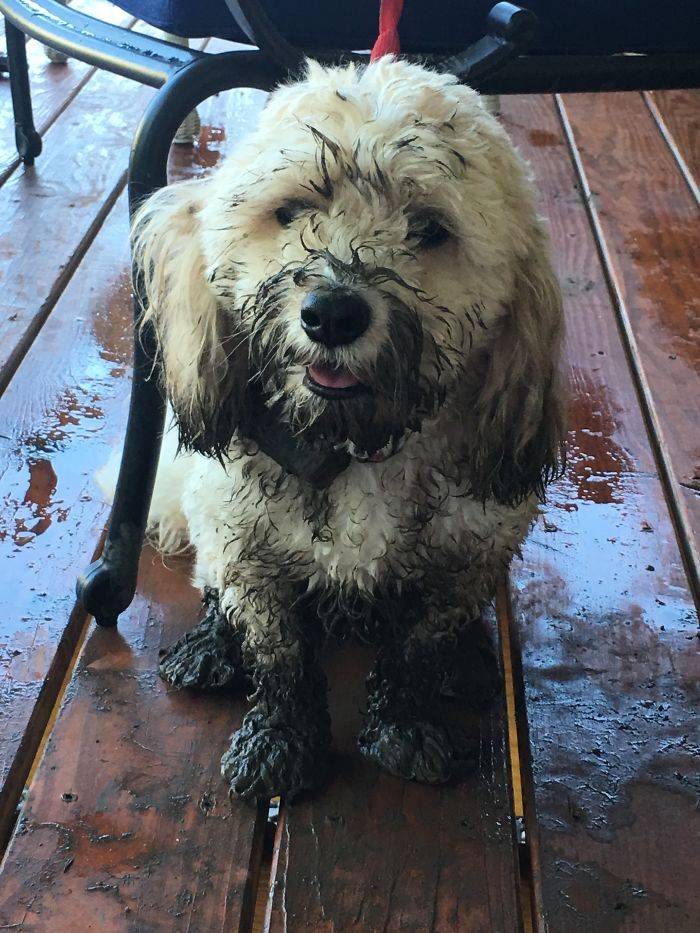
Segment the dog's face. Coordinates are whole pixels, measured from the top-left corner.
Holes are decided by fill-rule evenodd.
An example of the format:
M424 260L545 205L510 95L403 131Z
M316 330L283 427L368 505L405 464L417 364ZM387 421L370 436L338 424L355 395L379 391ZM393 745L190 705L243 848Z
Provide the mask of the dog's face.
M344 446L359 459L380 459L395 451L406 434L451 405L463 427L461 460L470 472L473 494L515 501L540 486L558 464L561 426L556 387L556 360L561 330L561 308L525 171L500 127L481 107L476 94L450 78L389 58L368 67L327 70L312 64L306 81L280 89L271 98L256 133L209 179L161 191L146 204L136 221L135 250L145 272L146 316L155 322L165 363L166 381L185 444L208 454L224 451L237 427L246 421L246 395L254 384L269 404L280 403L292 428L316 447Z

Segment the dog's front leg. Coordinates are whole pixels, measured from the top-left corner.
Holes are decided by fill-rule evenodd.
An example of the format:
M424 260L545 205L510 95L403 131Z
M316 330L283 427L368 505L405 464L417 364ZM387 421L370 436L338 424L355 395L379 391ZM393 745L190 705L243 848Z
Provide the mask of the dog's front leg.
M253 698L255 704L245 717L241 727L231 738L231 746L221 759L222 773L234 793L247 799L271 797L280 794L290 799L304 791L318 787L326 777L331 736L326 682L320 663L320 634L288 608L293 602L291 594L288 601L279 598L281 594L273 583L269 582L252 597L250 593L241 595L236 621L245 632L243 648L246 667L252 671L256 688Z
M438 784L461 777L475 768L477 749L458 728L443 723L440 708L440 697L444 672L448 670L454 656L461 613L424 601L420 620L382 626L381 645L374 668L368 679L368 706L365 724L359 738L359 747L363 754L391 773L407 780Z
M218 592L211 588L206 588L203 595L203 604L206 610L203 618L194 629L181 636L174 644L160 651L159 673L166 682L177 688L192 688L208 690L221 689L248 691L250 680L243 661L242 644L243 634L235 629L222 610Z

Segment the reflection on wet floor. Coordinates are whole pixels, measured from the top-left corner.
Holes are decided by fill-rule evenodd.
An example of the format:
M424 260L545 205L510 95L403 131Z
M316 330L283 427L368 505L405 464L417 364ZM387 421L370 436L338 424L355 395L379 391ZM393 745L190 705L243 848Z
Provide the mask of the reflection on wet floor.
M210 101L200 106L199 110L202 126L199 136L192 146L174 146L171 150L168 169L170 176L180 179L191 179L205 176L215 167L223 156L231 151L255 126L267 95L263 92L255 89L241 89L220 94L215 102Z
M629 310L643 321L644 328L662 351L681 358L696 372L700 355L700 266L697 261L700 251L700 217L665 222L650 210L647 219L648 227L631 230L625 237L625 246L635 265L635 274L641 281L641 287L635 290L636 300Z
M563 146L564 142L563 138L559 135L539 129L531 129L528 133L528 140L533 146L538 147Z
M50 525L53 520L64 521L68 513L68 509L54 506L53 499L57 485L57 476L50 461L42 459L28 461L29 479L28 487L23 501L15 516L15 530L12 541L21 546L44 532Z
M567 449L567 477L576 490L573 500L586 500L603 504L622 501L625 488L617 488L624 482L623 475L634 468L628 453L613 439L618 429L618 419L622 410L615 403L608 388L594 379L592 374L576 366L571 372L570 381L569 422L573 427L569 434Z

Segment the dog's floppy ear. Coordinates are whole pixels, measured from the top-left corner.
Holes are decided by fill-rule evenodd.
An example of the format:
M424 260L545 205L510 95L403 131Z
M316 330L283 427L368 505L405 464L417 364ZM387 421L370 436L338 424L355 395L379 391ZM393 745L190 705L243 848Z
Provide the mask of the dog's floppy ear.
M135 286L143 308L143 323L153 323L164 372L165 387L177 419L181 446L217 457L225 451L242 416L248 377L248 342L237 332L233 315L221 307L207 277L206 262L201 245L200 204L208 180L196 180L161 189L146 201L136 213L132 226L132 241L135 270Z
M504 504L515 505L534 492L543 498L546 484L561 473L564 461L565 418L563 397L558 369L563 333L563 317L560 290L550 264L545 234L538 223L531 232L529 250L517 263L511 302L482 355L477 358L469 379L470 388L468 402L464 410L466 458L469 463L472 494L481 499L493 498Z

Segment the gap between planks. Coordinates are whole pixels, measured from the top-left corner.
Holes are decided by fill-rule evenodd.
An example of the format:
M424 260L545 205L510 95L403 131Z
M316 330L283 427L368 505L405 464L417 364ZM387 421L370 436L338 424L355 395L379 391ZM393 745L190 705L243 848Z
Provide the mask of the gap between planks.
M67 689L71 680L90 626L91 617L76 603L61 638L41 691L34 704L31 717L26 728L26 748L20 747L15 756L6 781L6 799L0 809L0 864L11 839L21 809L23 797L35 774L59 712ZM95 561L101 552L104 538L103 534L90 560ZM41 736L36 744L30 738L41 730Z
M524 827L536 825L534 803L534 783L528 733L528 721L518 635L515 631L511 596L512 584L509 573L505 581L498 586L496 601L500 643L503 663L508 720L509 744L515 817L523 828L522 842L520 846L520 891L524 933L533 933L540 928L536 919L541 913L541 894L539 890L539 860L536 835L527 834Z
M524 708L518 716L518 702L522 702L523 694L522 688L517 688L515 672L518 667L518 660L514 655L514 648L511 636L511 619L509 593L510 583L508 577L498 585L496 596L496 609L498 624L498 634L504 682L503 686L506 702L510 776L513 806L513 817L518 835L520 898L524 933L534 933L534 905L532 897L532 864L529 838L525 834L525 815L523 795L523 785L529 783L523 771L523 763L528 758L521 756L521 749L526 750L528 742L518 726L519 718L525 720Z
M79 268L90 247L125 188L127 177L126 169L113 188L106 196L96 215L69 260L59 273L42 304L41 310L33 317L23 335L9 355L5 364L0 372L0 396L4 393L18 368L28 353L73 276Z
M58 690L47 722L42 736L37 747L36 753L30 767L26 780L27 787L31 784L42 757L48 739L52 731L62 705L68 687L71 681L91 625L91 617L85 614L82 626L77 632L72 655L61 684Z
M638 777L648 783L649 794L661 790L651 758L656 740L673 749L674 723L642 726L633 748L624 728L635 730L636 708L658 681L655 660L680 689L683 681L672 673L689 658L682 639L694 639L680 561L635 388L632 383L615 308L603 274L589 218L552 99L529 100L509 107L512 129L528 155L535 156L533 146L545 146L542 163L535 159L544 209L550 217L557 264L563 282L573 285L566 302L570 327L567 354L572 376L573 434L568 476L550 495L550 511L562 527L537 528L524 551L531 570L514 568L516 621L512 631L516 660L516 706L524 713L523 694L527 688L529 719L521 721L524 770L532 773L530 751L536 764L537 799L533 786L525 782L525 806L532 860L538 930L616 930L687 929L677 918L692 900L658 870L685 842L672 830L664 835L664 820L677 827L687 816L672 795L667 813L637 811L638 837L630 833L608 848L587 829L588 821L605 818L607 804L617 795L618 826L635 824L635 812L627 797ZM594 476L616 477L614 452L625 449L624 470L631 484L592 487L578 468L584 457ZM624 720L619 731L613 726L609 745L595 741L586 730L607 721L606 701L594 699L611 689L612 706ZM583 148L584 163L592 170L603 147L600 136L612 147L602 130L595 147ZM585 104L579 103L570 119L585 144ZM605 444L582 445L582 434L599 428ZM671 768L693 768L678 752L679 764L668 762L672 783L683 776ZM649 901L625 892L640 876ZM627 298L632 311L641 285L632 278ZM609 187L600 218L610 226L611 195ZM647 632L654 648L634 650ZM590 800L591 787L601 794L602 808ZM628 679L616 680L615 663L628 673ZM651 699L667 699L661 683ZM677 710L689 718L687 696ZM647 741L647 759L634 757ZM647 851L665 852L663 859L649 858ZM611 255L618 266L623 262L610 245ZM632 641L625 633L638 621ZM560 535L545 542L544 530ZM608 385L609 398L595 388ZM601 364L587 359L601 353ZM621 250L624 237L616 230Z

